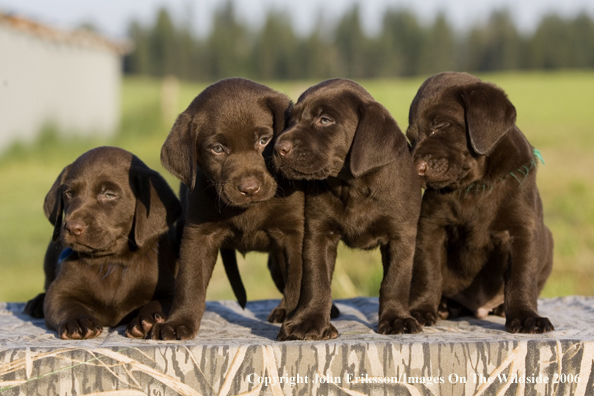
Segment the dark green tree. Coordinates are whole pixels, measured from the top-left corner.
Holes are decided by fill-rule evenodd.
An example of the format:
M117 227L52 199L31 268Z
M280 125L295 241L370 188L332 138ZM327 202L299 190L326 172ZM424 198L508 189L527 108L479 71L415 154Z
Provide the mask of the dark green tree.
M308 36L299 40L296 59L299 66L299 78L306 79L326 79L339 74L336 69L338 54L336 48L328 38L328 34L324 32L324 21L318 18L318 21Z
M206 58L205 63L197 66L207 68L209 78L214 79L236 76L249 76L249 66L248 61L253 47L251 37L247 28L237 21L235 14L233 2L229 0L224 6L216 11L214 17L213 29L207 39L205 48Z
M334 35L334 43L337 49L338 63L335 71L340 76L355 78L365 77L365 51L367 43L367 39L364 34L361 26L359 6L355 5L341 18L336 27Z
M149 74L150 62L150 49L148 37L148 32L136 21L132 21L128 30L128 36L133 46L132 51L124 57L124 71L127 73L144 75Z
M257 38L253 53L252 64L255 76L265 79L293 79L301 77L297 56L299 42L292 27L289 16L285 13L277 11L271 11L268 14L263 27Z
M467 60L466 69L473 71L487 71L517 69L521 67L521 61L522 41L509 12L509 11L494 11L485 25L475 26L470 32L467 38L466 45Z
M158 12L156 23L149 35L149 71L151 75L162 76L175 73L176 65L176 59L178 52L175 27L168 12L165 8L161 8Z
M440 12L437 16L432 25L428 28L425 36L425 40L422 46L422 51L419 64L418 73L425 74L432 74L443 71L450 71L456 68L456 61L457 49L455 35L444 14Z
M296 35L289 16L285 12L269 11L261 29L250 29L237 20L233 0L229 0L213 15L213 27L205 39L197 39L191 19L173 22L166 9L160 9L152 26L144 27L137 22L131 22L128 35L134 43L134 51L126 56L124 66L127 73L148 74L156 76L174 75L182 79L205 80L209 81L234 76L262 79L321 79L335 77L366 78L430 74L446 70L490 71L526 68L535 69L594 68L594 22L590 16L583 13L572 19L565 19L553 14L544 17L533 34L520 34L508 10L494 11L486 23L476 25L469 31L458 36L442 13L430 25L422 26L414 14L406 10L389 9L385 11L378 37L371 37L362 30L359 5L352 6L333 26L320 18L311 32L303 37Z
M573 61L573 67L584 68L590 68L594 67L594 23L590 17L585 13L580 13L571 23L572 35L574 39L573 50L576 58Z
M419 24L415 15L409 11L405 10L387 10L384 15L382 29L379 46L383 55L382 68L382 75L387 76L409 76L419 74L421 67L421 58L423 51L423 45L425 41L425 33Z

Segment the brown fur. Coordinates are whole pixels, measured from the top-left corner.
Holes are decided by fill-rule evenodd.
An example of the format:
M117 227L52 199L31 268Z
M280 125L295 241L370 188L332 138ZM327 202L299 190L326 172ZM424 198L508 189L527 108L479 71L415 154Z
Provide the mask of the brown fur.
M180 213L180 203L163 178L127 151L113 147L99 147L85 153L62 171L46 196L44 206L45 214L54 226L54 243L50 243L45 259L46 293L35 298L28 305L26 311L35 316L44 316L48 328L55 330L62 339L84 339L98 336L104 327L129 322L126 334L131 337L142 337L154 323L163 319L172 297L176 257L168 232ZM58 257L65 247L72 249L72 253L59 261Z
M467 309L479 318L491 312L505 313L507 330L511 332L538 333L553 330L552 323L537 314L537 298L552 268L552 235L543 222L542 205L536 183L536 159L531 145L515 124L516 110L502 90L465 73L442 73L428 79L421 87L411 105L407 135L412 145L415 164L426 187L419 222L411 298L411 310L420 323L430 325L437 321L438 312L443 317L452 317Z
M409 313L408 303L416 230L421 198L421 188L404 136L387 110L359 85L349 80L336 79L322 82L303 93L291 111L288 127L280 136L275 146L275 164L288 178L308 180L306 195L303 280L298 310L293 317L285 321L278 336L278 340L334 338L339 334L330 322L331 298L331 280L336 258L337 246L340 240L354 248L368 249L381 248L384 277L381 285L378 332L385 334L410 333L421 331L421 327Z
M220 249L235 249L242 253L250 251L270 252L270 261L276 283L284 294L281 304L270 316L273 321L281 320L296 307L301 279L304 195L299 183L294 183L281 179L277 180L266 166L273 146L272 139L283 129L286 111L290 102L288 97L260 84L245 79L233 78L215 83L202 92L178 118L162 148L161 157L163 165L189 187L187 210L181 245L180 272L175 284L175 298L172 311L167 321L153 328L152 338L168 340L193 338L198 332L205 307L206 290Z

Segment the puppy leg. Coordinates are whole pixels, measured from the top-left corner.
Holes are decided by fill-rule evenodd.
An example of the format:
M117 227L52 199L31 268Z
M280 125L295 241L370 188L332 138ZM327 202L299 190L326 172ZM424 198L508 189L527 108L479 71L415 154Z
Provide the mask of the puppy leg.
M505 290L505 305L506 329L512 333L542 333L555 330L548 318L539 316L537 312L538 280L537 276L539 272L538 256L536 251L537 244L533 233L529 228L512 235L513 241L506 279Z
M315 340L332 339L338 336L337 329L329 322L332 308L331 285L331 273L335 263L339 236L327 229L327 225L320 221L312 219L306 223L306 231L304 239L303 274L298 307L295 314L284 322L277 337L278 341L293 340Z
M84 289L85 285L81 285L83 289L72 289L71 285L58 277L50 286L46 294L44 303L45 323L48 328L57 331L58 335L61 339L88 339L96 337L102 333L103 325L97 317L97 313L90 307L77 302L81 296L85 295Z
M59 324L57 331L61 339L73 339L77 340L94 338L98 336L102 333L103 327L102 325L94 316L85 314L79 314L71 317Z
M284 254L277 249L269 257L268 266L276 286L283 294L283 298L278 306L272 310L267 320L272 323L282 323L295 309L298 303L300 291L302 275L302 256L301 252L298 248L302 243L302 238L294 238L296 239L293 243L289 238L286 250L286 259ZM333 319L340 315L339 309L332 303L330 318ZM286 304L287 297L290 301L289 306L294 308L287 310ZM329 276L332 277L333 265L329 272ZM289 286L285 288L285 277ZM328 260L335 263L335 257Z
M217 257L219 248L226 235L224 233L202 227L186 224L183 234L180 255L179 272L175 282L174 298L171 312L166 322L153 324L150 334L150 338L160 340L184 340L194 338L198 332L205 308L206 296L206 290L211 277Z
M425 217L421 216L418 226L412 278L410 294L410 306L411 314L422 326L430 326L436 323L438 316L438 308L440 304L442 289L442 263L446 258L446 254L444 245L445 235L445 231L442 227L432 224L430 217ZM439 316L444 317L442 312Z
M276 248L269 254L268 261L268 268L271 274L271 276L278 290L283 293L283 297L279 305L272 310L268 316L268 321L272 323L282 323L285 319L286 315L285 298L284 294L285 288L285 281L284 279L286 275L284 269L286 264L285 264L283 256Z
M410 315L408 304L412 274L412 267L414 251L414 234L409 237L403 237L399 240L392 240L386 245L381 246L382 261L384 268L384 277L380 288L378 332L381 334L392 334L417 333L423 330L415 318Z
M155 324L164 322L166 318L161 304L158 300L154 300L140 308L140 309L136 317L129 322L126 329L125 335L130 338L143 338L147 336Z
M286 315L285 301L284 296L280 301L279 305L272 310L268 316L267 319L270 323L283 323L285 319Z
M101 323L87 308L75 303L69 303L65 301L59 301L55 300L48 302L46 298L45 310L46 314L46 324L48 328L56 330L60 338L65 340L72 339L78 340L94 338L98 336L102 333L103 327ZM58 309L48 308L48 305L55 305L60 307Z
M40 293L35 297L27 302L23 312L34 318L43 318L44 314L43 307L46 293Z

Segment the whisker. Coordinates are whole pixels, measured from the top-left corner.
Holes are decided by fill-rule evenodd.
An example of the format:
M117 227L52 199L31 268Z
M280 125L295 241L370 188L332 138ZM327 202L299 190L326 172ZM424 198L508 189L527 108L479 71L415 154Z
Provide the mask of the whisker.
M275 196L278 197L279 197L278 193L279 191L283 194L279 196L283 196L285 195L285 191L282 186L278 185L277 190L275 193Z
M136 244L135 240L132 239L128 236L123 236L124 238L128 240L128 242L132 244L134 247L138 248L140 247Z
M114 268L114 265L112 264L110 264L108 268L108 269L105 274L100 280L101 281L105 279L109 274L113 272ZM101 269L103 267L102 265Z

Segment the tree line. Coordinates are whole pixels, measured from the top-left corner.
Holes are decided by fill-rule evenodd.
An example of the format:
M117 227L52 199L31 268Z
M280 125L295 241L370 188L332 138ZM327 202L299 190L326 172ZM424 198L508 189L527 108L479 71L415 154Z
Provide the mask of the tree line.
M125 73L157 76L173 75L185 80L211 81L231 76L268 80L307 79L323 79L331 77L370 78L423 75L448 70L460 70L472 72L545 69L594 68L594 21L585 12L569 19L551 13L543 17L532 33L521 33L508 10L494 11L485 23L475 25L465 32L457 32L443 14L439 14L431 23L422 24L414 13L401 9L389 9L385 11L379 33L372 35L366 34L362 26L359 7L355 5L330 27L321 19L308 34L298 36L287 13L274 10L268 11L263 26L253 30L237 18L233 2L229 1L214 13L212 29L205 37L198 37L189 21L182 23L173 20L167 9L159 9L154 23L148 27L136 22L130 23L129 38L134 42L134 50L125 57Z

